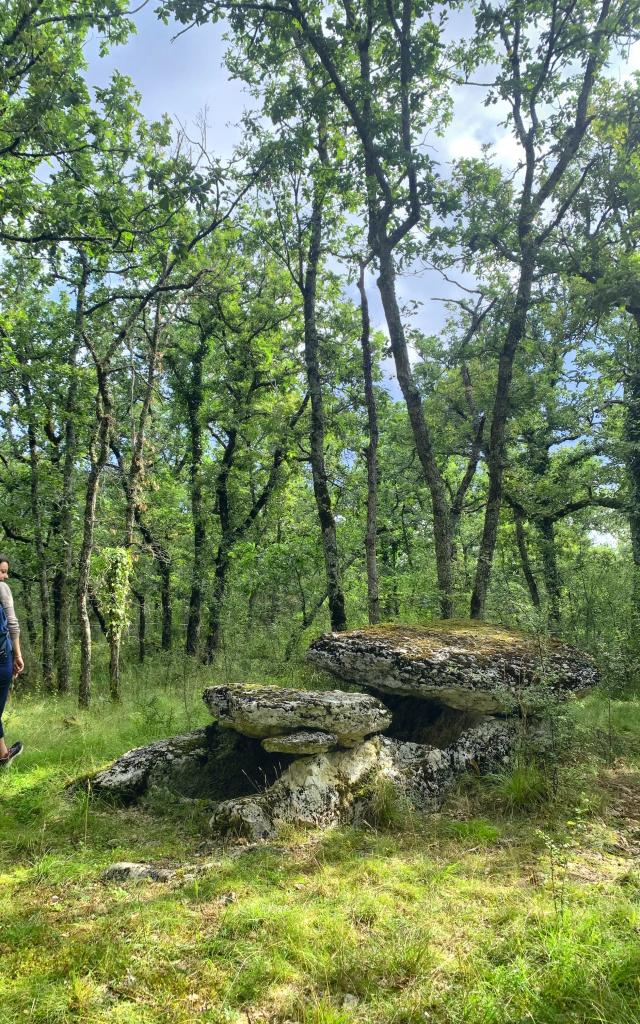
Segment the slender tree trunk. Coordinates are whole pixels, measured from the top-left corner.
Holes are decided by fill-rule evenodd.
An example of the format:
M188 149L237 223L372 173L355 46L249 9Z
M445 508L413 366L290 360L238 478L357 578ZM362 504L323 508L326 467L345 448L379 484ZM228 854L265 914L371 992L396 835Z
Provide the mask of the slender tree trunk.
M399 541L392 537L389 545L388 562L390 569L389 577L391 582L389 588L387 606L388 609L387 616L391 618L398 618L400 614L400 604L398 594L397 563L397 556L399 545Z
M323 396L319 360L319 340L316 317L317 277L321 251L322 229L322 200L317 193L314 197L311 221L311 236L303 289L304 311L304 352L311 407L310 428L311 464L315 501L320 524L324 559L327 579L328 599L331 627L335 631L344 631L347 627L345 602L341 579L336 527L332 506L324 455L325 428Z
M41 624L41 662L44 687L50 692L53 688L53 656L51 630L51 611L47 561L44 540L40 499L39 462L36 437L29 385L25 379L24 388L25 402L29 413L28 430L31 511L37 566Z
M431 496L433 513L435 552L441 612L444 618L450 618L453 614L452 537L449 509L443 481L436 462L431 436L424 415L422 400L411 369L405 335L397 299L395 280L395 270L392 253L382 246L379 255L379 271L378 283L395 363L397 377L407 408L417 452Z
M71 377L66 398L66 415L64 431L64 452L62 490L60 516L60 539L62 548L59 623L59 635L57 649L57 688L61 694L70 690L70 661L71 657L70 628L72 600L73 546L74 479L77 456L77 437L75 419L75 412L78 390L78 382L75 370L78 350L81 343L86 289L89 277L89 262L81 251L80 256L82 270L77 292L74 322L74 342L69 357Z
M57 569L53 576L50 589L53 624L53 663L57 665L57 661L60 639L61 596L61 592L63 581L61 570ZM57 538L60 533L60 528L59 517L52 517L50 524L51 534Z
M541 537L541 552L544 571L545 587L547 592L549 604L549 626L552 631L557 631L560 625L560 607L561 595L560 580L557 559L554 522L551 518L544 517L537 521Z
M227 583L228 570L230 564L228 548L223 540L218 548L215 565L213 590L209 610L207 635L205 651L205 662L208 664L212 663L220 644L222 625L222 615Z
M135 598L138 603L138 660L140 664L144 664L146 652L146 606L145 595L140 591L134 589L134 594Z
M57 688L60 693L67 693L70 688L70 628L72 597L73 553L73 516L74 502L73 483L77 458L77 443L74 419L74 411L77 386L74 376L67 398L67 410L65 428L65 452L64 456L60 522L60 537L62 548L62 558L59 589L59 627L56 664L57 674Z
M629 520L633 565L633 598L636 615L640 618L640 308L633 307L628 310L633 316L637 326L634 350L631 361L631 368L626 378L624 391L625 401L625 410L624 427L626 472L629 484Z
M201 412L203 400L203 363L206 350L203 340L194 356L191 387L187 399L187 404L191 445L190 485L191 489L191 509L193 532L193 562L185 645L185 652L190 655L197 655L198 651L204 597L207 529L203 503L202 480L203 441L202 433Z
M522 513L513 507L517 549L519 553L522 571L526 581L532 603L536 609L540 609L540 596L536 580L531 565L529 557L523 518Z
M497 383L493 408L489 451L487 457L489 484L483 532L477 565L475 582L471 600L471 617L477 619L483 617L494 555L503 494L503 481L506 458L506 431L510 408L510 393L514 362L519 345L525 334L528 310L530 305L535 262L533 250L529 249L523 258L517 293L504 344L500 354Z
M101 608L96 594L93 588L90 585L88 593L88 597L89 605L98 624L104 638L108 642L109 638L109 634L107 622Z
M161 610L162 614L161 635L161 649L164 651L170 651L172 647L173 629L170 563L168 559L159 562L159 568L161 579Z
M22 593L25 610L27 635L29 640L29 646L32 653L35 649L37 641L37 633L35 624L33 604L31 588L31 583L22 580Z
M95 440L96 451L91 453L91 463L87 481L83 522L83 535L79 558L77 592L81 655L79 694L79 702L81 706L88 707L91 699L92 669L91 661L92 651L91 627L88 609L88 597L90 577L90 562L93 546L96 506L100 477L108 456L111 425L111 408L104 394L98 396L98 421ZM105 373L103 369L97 367L98 378Z
M367 479L367 519L365 541L367 576L368 610L369 624L377 624L380 620L380 610L376 548L377 536L378 473L377 457L379 437L378 419L373 379L373 355L371 341L370 317L365 284L365 267L362 263L358 283L361 308L361 344L365 399L368 423L368 443L366 449Z

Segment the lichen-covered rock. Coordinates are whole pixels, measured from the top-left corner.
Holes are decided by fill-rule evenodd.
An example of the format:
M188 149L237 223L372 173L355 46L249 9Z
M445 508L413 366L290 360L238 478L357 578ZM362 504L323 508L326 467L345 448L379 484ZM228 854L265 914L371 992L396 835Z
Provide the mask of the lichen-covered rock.
M269 785L290 762L292 757L264 752L258 742L212 725L189 733L128 751L106 768L91 777L72 784L72 788L82 785L90 787L93 794L123 804L134 803L154 788L167 790L176 798L218 800L255 791Z
M205 728L201 728L192 732L128 751L105 769L97 773L89 780L92 792L96 795L126 803L133 802L145 792L149 786L151 777L158 783L173 774L173 770L179 766L188 772L191 765L195 771L204 757L207 744Z
M147 880L147 879L160 882L169 882L175 874L171 869L158 868L151 864L131 862L118 862L109 866L103 873L102 877L104 881Z
M381 749L381 737L375 737L351 749L296 760L278 780L264 792L222 802L218 805L211 819L211 827L216 831L237 833L252 839L260 839L270 837L280 823L324 825L344 819L352 806L365 779L378 769Z
M324 753L338 746L338 738L335 734L318 731L302 730L283 736L270 737L263 739L261 745L265 751L273 753L279 752L299 756Z
M268 838L282 823L320 826L352 821L365 813L370 794L378 781L390 782L402 797L424 810L434 809L440 804L448 788L460 773L472 764L479 769L504 762L515 745L517 730L516 722L488 719L464 733L455 744L443 750L422 744L398 741L386 736L375 736L352 749L296 760L266 791L220 802L211 819L211 827L217 831L238 833L253 839Z
M203 695L204 701L221 726L232 729L246 736L262 738L286 735L299 730L317 730L335 735L339 746L348 747L360 742L365 736L385 730L391 722L391 714L381 702L366 694L337 691L319 692L287 689L269 686L257 687L217 685L206 689Z
M343 633L331 633L317 639L308 650L308 659L342 679L385 693L401 694L440 702L460 710L512 713L521 709L535 709L548 694L559 698L585 691L597 682L597 670L591 658L578 650L555 641L547 641L541 645L538 638L519 632L477 622L447 620L424 626L381 625Z

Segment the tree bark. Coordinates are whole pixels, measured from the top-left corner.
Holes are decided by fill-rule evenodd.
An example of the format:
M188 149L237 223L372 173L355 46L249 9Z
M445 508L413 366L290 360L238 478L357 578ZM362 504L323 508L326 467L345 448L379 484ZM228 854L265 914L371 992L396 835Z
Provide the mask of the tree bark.
M170 651L172 647L173 629L173 625L171 591L171 582L170 563L168 558L159 562L159 569L161 580L161 607L162 613L161 636L161 649L164 651Z
M225 543L221 543L218 548L215 565L214 576L214 583L209 610L205 660L208 664L212 662L219 647L222 627L222 612L226 591L228 570L230 565L229 552Z
M520 558L522 571L526 581L532 603L535 608L539 610L541 604L539 592L537 584L530 561L528 551L523 516L520 511L512 506L515 526L516 542Z
M443 480L437 465L430 432L425 419L421 396L413 377L409 359L407 344L397 299L395 283L395 269L391 252L386 248L381 247L379 255L379 271L378 284L385 314L398 381L406 404L417 452L431 496L432 503L435 553L441 612L444 619L453 616L452 542L450 514Z
M629 485L629 521L633 566L633 578L632 585L635 614L640 618L640 308L627 307L634 318L637 328L630 368L625 381L624 390L625 404L624 429L626 473Z
M196 655L198 652L204 595L204 574L206 562L206 551L207 529L203 503L202 478L203 443L201 412L204 397L203 390L203 364L206 351L205 339L201 337L201 341L194 355L192 365L192 374L189 391L186 395L191 447L190 476L192 525L193 529L193 562L187 626L186 631L185 650L188 655Z
M89 275L89 266L85 256L80 253L82 271L77 293L74 323L74 340L69 357L71 376L66 398L66 414L64 432L64 452L62 490L60 514L60 538L62 549L59 595L59 625L56 666L58 691L65 694L70 688L70 628L72 597L73 553L73 521L74 499L73 483L77 458L77 438L75 420L75 411L78 389L78 383L75 371L77 355L82 338L85 294Z
M146 653L146 606L145 595L140 591L134 589L134 594L135 598L138 603L138 660L140 664L144 664Z
M544 571L545 588L547 592L549 604L548 614L550 630L555 633L560 627L560 608L561 594L559 570L558 570L554 520L548 517L541 517L538 522L538 526L541 537L541 552Z
M303 286L304 328L304 352L311 408L310 427L311 465L314 493L321 531L322 545L327 579L328 599L331 627L332 631L344 631L347 627L345 602L341 579L336 527L332 506L324 455L325 429L323 395L319 359L319 340L316 316L317 276L320 259L323 222L323 201L317 188L314 196L311 220L311 234Z
M51 612L48 570L42 523L39 470L39 460L36 433L29 381L23 377L23 392L28 414L28 425L27 430L29 454L31 514L37 565L37 573L40 603L41 633L41 663L43 683L47 691L53 691L53 656L51 630Z
M514 362L519 345L525 334L528 310L530 305L535 264L534 251L530 248L523 258L516 297L499 360L498 373L492 416L489 450L487 456L489 484L483 531L477 564L474 588L471 599L471 618L478 619L483 617L494 555L503 494L503 482L506 459L506 431L510 408L510 394Z
M378 471L378 461L377 457L379 438L378 418L373 380L373 355L371 341L370 317L365 282L365 266L361 263L358 284L360 294L361 316L361 344L365 400L368 424L368 443L365 450L367 470L367 517L365 539L365 545L367 576L368 614L370 625L380 622L380 609L376 547L377 537Z
M79 692L79 704L84 707L88 707L91 699L92 679L92 667L91 662L92 648L91 627L88 609L88 597L90 574L90 562L93 546L96 505L101 473L107 461L111 428L111 408L106 387L102 388L99 384L99 392L97 398L97 412L98 420L90 458L90 468L87 480L83 522L83 535L79 558L77 592L78 613L80 632L81 658ZM105 373L103 368L96 366L99 383Z
M29 646L33 656L37 640L37 633L35 625L33 603L31 589L31 583L23 579L22 584L22 591L23 601L25 609L27 634L29 641Z

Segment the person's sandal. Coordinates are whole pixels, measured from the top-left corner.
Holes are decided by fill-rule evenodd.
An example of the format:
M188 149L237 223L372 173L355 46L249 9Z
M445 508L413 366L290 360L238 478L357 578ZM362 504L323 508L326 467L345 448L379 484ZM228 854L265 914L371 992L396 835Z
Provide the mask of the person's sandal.
M6 767L17 757L23 752L23 746L22 742L18 741L10 747L7 755L3 757L0 757L0 767Z

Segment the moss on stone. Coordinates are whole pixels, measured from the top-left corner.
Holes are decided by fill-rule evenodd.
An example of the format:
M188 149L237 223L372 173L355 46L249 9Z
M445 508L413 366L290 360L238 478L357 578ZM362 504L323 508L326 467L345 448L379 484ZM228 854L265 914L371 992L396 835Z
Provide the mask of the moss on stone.
M473 620L458 619L433 621L423 626L396 624L381 624L339 634L341 638L350 637L368 638L397 649L404 644L409 648L402 653L408 658L427 659L445 647L459 648L473 653L478 660L490 661L497 656L504 657L510 654L536 656L541 652L537 638L522 631ZM545 647L560 652L566 646L554 640L545 641Z

